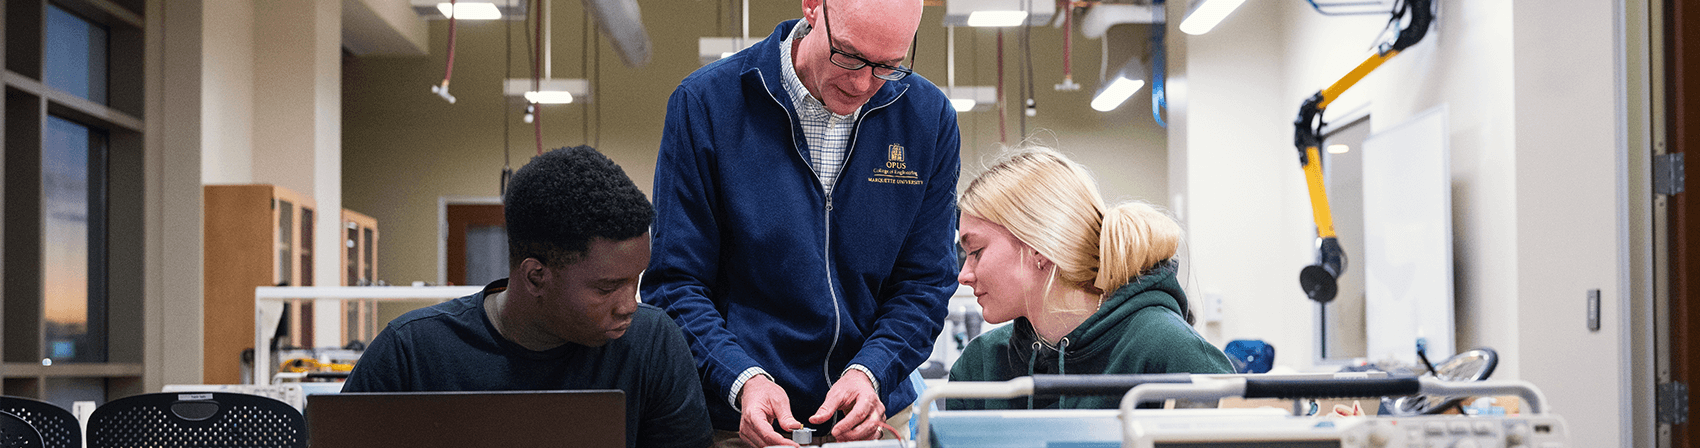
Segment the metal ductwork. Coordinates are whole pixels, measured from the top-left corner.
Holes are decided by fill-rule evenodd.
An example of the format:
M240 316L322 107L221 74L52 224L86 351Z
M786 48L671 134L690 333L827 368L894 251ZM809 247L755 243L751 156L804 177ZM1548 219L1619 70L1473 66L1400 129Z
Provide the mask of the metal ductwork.
M620 56L624 64L629 67L640 67L648 64L651 53L651 43L641 19L641 15L636 0L582 0L585 8L591 11L602 33L610 39L613 47Z

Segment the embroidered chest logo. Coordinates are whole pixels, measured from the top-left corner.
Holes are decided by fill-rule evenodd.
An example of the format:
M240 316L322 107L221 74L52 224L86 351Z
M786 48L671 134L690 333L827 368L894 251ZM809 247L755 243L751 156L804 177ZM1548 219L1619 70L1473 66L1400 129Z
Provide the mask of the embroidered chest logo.
M923 185L923 181L919 179L917 172L908 169L906 161L906 148L900 144L892 143L887 147L887 160L883 167L873 168L871 177L867 178L867 182L904 185Z

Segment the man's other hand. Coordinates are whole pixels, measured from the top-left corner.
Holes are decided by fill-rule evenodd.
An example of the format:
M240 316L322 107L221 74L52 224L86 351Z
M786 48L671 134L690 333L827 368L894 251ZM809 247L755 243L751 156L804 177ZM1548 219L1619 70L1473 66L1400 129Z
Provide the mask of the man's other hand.
M773 426L776 419L783 430L795 430L804 426L792 416L787 395L784 390L765 375L755 375L746 382L740 392L740 406L742 410L739 433L740 439L754 447L763 447L780 445L799 446L787 436L774 431Z
M860 370L853 369L836 381L829 391L822 406L809 419L810 423L819 424L827 422L836 411L845 411L845 417L831 429L832 436L839 442L878 439L880 427L885 418L885 408L872 384L871 380Z

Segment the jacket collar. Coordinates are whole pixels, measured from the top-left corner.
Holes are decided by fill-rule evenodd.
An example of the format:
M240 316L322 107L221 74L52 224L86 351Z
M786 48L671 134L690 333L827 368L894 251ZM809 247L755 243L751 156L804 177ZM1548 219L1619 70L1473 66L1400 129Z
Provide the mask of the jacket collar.
M783 70L781 64L779 47L801 19L794 19L780 23L768 37L745 51L749 57L740 71L740 76L746 89L763 89L791 114L796 113L783 86ZM908 80L886 81L861 109L863 115L870 111L885 107L898 99L909 87Z

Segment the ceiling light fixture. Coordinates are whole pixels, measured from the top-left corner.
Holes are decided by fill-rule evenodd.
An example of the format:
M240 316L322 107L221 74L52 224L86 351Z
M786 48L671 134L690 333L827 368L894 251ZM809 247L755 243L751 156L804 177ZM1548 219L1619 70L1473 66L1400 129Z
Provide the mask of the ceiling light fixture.
M523 97L528 103L543 104L558 104L583 103L589 101L589 82L584 79L544 79L539 82L539 88L532 90L532 80L528 78L509 78L504 85L504 95L511 97Z
M958 112L976 112L990 110L996 103L996 89L992 86L957 86L944 89L954 109Z
M446 18L454 18L458 20L492 20L499 19L503 16L494 3L466 2L460 2L456 1L451 8L451 3L446 2L436 4L437 9Z
M1011 27L1021 25L1028 15L1026 11L977 11L969 14L966 24L971 27Z
M448 1L438 0L406 0L418 16L427 20L444 20L458 12L457 20L525 20L526 12L523 6L506 5L484 0L457 0L452 12Z
M760 40L734 37L700 37L699 42L699 61L704 65L732 55L759 42Z
M1118 107L1145 85L1145 70L1143 65L1136 56L1130 58L1118 71L1115 76L1099 88L1090 104L1093 109L1100 112L1108 112Z
M1180 30L1190 35L1201 35L1210 31L1242 4L1245 0L1193 0L1185 17L1179 26Z
M997 27L1008 27L1025 25L1043 25L1049 23L1057 13L1057 2L1042 0L946 0L943 26Z

